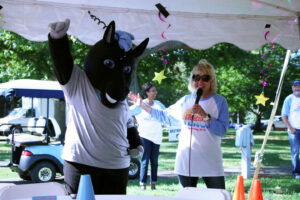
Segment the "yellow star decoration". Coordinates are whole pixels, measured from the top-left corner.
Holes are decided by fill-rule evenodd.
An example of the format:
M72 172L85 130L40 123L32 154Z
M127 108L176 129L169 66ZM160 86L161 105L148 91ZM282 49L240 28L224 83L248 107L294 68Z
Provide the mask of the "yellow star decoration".
M155 78L154 76L153 81L158 81L159 85L163 79L167 78L168 77L164 76L164 70L163 70L159 73L155 72Z
M265 106L265 103L268 99L269 101L269 98L264 96L264 93L261 93L259 96L255 95L255 97L257 100L256 104L263 104L261 105Z

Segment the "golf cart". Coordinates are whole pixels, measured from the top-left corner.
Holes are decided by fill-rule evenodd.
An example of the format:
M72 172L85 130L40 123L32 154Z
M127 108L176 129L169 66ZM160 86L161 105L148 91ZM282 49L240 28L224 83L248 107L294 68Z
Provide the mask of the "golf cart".
M45 119L47 118L40 118L36 124L38 125L30 128L35 129L39 129L35 131L39 133L44 137L33 135L13 133L8 137L8 141L12 146L12 151L10 167L11 167L12 171L16 171L22 179L26 180L30 180L35 183L42 182L49 182L54 180L57 172L63 175L63 161L61 157L63 146L62 140L59 140L60 130L58 124L54 118ZM131 158L130 166L129 171L129 178L134 179L139 176L140 166L140 161L136 158ZM52 140L54 142L49 142Z
M42 117L36 119L36 125L28 127L32 131L31 134L17 133L13 133L8 137L7 142L12 145L12 151L10 165L12 171L18 172L20 178L26 180L30 180L35 183L40 182L46 182L53 181L56 176L56 172L63 174L63 161L61 157L63 146L62 142L58 140L61 133L60 129L58 124L54 118L46 118ZM50 143L50 140L55 141Z

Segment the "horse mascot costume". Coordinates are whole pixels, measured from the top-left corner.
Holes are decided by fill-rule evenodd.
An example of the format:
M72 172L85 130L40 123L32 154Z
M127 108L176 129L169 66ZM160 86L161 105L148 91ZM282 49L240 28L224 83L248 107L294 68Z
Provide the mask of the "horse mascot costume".
M130 161L130 156L135 156L144 150L137 131L134 125L126 99L129 89L135 58L141 55L144 51L148 43L149 39L145 39L142 43L133 49L132 46L133 35L123 31L115 31L115 25L114 20L107 26L102 40L98 41L90 50L85 58L83 70L75 65L71 55L67 32L71 21L67 19L64 21L49 24L50 32L48 36L50 53L54 66L54 72L64 94L68 110L68 118L64 149L62 156L64 160L64 179L67 190L69 194L77 194L81 174L90 174L95 194L126 194Z

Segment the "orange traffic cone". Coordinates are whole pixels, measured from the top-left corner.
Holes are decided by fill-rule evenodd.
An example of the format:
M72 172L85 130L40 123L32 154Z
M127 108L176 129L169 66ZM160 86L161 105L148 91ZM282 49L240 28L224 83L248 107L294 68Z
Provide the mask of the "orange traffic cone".
M244 185L243 180L243 176L239 175L238 177L237 175L237 181L235 186L234 193L232 200L245 200Z
M263 200L262 190L261 188L261 184L260 180L256 179L257 180L254 180L253 188L252 186L250 191L248 200Z

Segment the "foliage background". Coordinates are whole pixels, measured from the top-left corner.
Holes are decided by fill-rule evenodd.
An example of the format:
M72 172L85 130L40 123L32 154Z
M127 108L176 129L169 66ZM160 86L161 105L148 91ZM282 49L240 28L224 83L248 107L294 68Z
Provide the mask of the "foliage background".
M154 72L159 72L164 69L167 79L164 79L161 84L154 82L158 90L158 94L157 99L167 106L171 105L182 96L189 93L187 86L190 71L197 62L201 59L205 59L215 66L217 76L218 88L218 93L226 98L228 102L231 116L231 121L236 123L238 114L241 123L254 123L254 119L258 123L261 118L269 118L272 107L270 103L274 101L282 67L284 61L286 50L275 44L272 52L269 44L268 44L259 49L252 51L245 51L240 49L232 44L224 43L217 44L208 49L202 50L197 50L191 49L182 43L176 41L166 43L166 51L161 50L162 45L149 49L144 54L137 64L137 69L133 77L139 88L146 82L151 81L154 77ZM55 80L48 48L48 42L32 42L14 33L4 30L0 30L0 83L6 82L10 80L29 78L31 79L50 80ZM300 79L300 50L292 52L294 56L290 60L288 69L286 73L278 109L276 114L280 114L281 107L284 99L287 95L291 93L291 83L296 79ZM71 49L75 64L82 67L84 62L84 58L90 48L91 47L82 43L74 37L70 35L70 41ZM259 94L263 91L263 87L260 81L262 77L260 71L262 67L266 69L266 73L269 77L268 81L269 85L264 88L264 94L271 99L266 102L266 106L256 105L256 100L254 96ZM166 67L162 60L162 56L169 61ZM262 54L266 54L266 60L262 59ZM273 63L271 67L266 67L269 63Z

